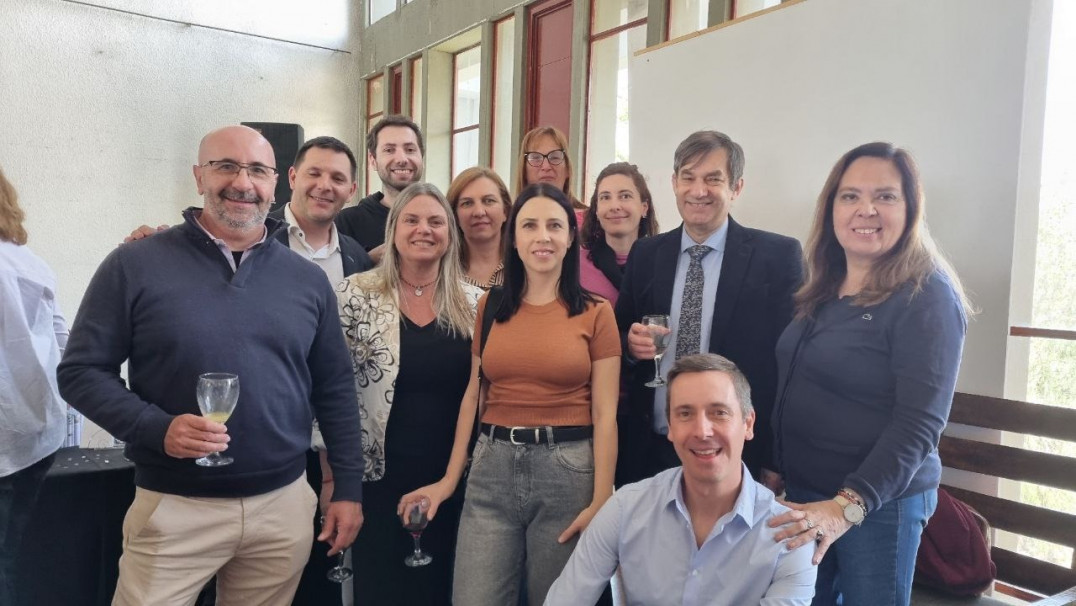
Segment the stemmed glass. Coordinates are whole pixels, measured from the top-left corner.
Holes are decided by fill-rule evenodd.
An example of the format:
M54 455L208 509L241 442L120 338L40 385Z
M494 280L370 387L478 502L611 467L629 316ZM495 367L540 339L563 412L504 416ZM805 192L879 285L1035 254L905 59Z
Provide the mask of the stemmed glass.
M345 565L346 560L347 548L337 553L337 564L327 572L326 576L328 580L337 583L341 583L353 577L353 570Z
M647 327L651 335L656 350L654 358L655 370L654 378L649 382L644 384L648 387L657 387L667 385L661 376L660 369L661 361L669 342L671 332L669 328L669 316L661 314L645 315L642 320L642 324Z
M199 376L197 388L197 401L203 417L216 422L225 423L230 417L237 403L240 388L237 375L228 373L206 373ZM201 466L212 467L228 465L233 463L233 458L222 456L217 452L212 452L208 456L197 459L195 463Z
M345 548L337 554L337 564L326 572L326 578L331 581L337 583L342 583L353 577L353 570L346 566L346 555L349 548ZM320 526L324 528L325 520L325 516L320 516Z
M427 514L430 504L429 499L424 498L407 506L402 517L403 526L412 535L414 546L414 552L405 558L404 563L409 567L419 567L427 565L432 562L432 557L421 550L420 542L421 535L428 522Z

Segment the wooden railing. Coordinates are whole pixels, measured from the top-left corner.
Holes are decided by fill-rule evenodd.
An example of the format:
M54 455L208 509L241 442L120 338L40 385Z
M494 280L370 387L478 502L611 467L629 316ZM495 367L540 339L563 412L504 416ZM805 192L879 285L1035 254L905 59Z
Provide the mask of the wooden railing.
M1076 491L1076 458L1036 452L1026 449L947 436L942 438L939 450L943 466L1012 480ZM964 425L1076 442L1076 410L957 392L954 397L950 421ZM996 528L1076 549L1076 516L951 486L943 486L954 496L974 507ZM1076 586L1076 556L1067 568L995 546L991 552L997 566L999 581L1044 595L1057 594Z
M1033 327L1017 326L1012 326L1010 329L1010 336L1040 338L1044 338L1060 340L1076 340L1076 331L1060 329L1050 329Z

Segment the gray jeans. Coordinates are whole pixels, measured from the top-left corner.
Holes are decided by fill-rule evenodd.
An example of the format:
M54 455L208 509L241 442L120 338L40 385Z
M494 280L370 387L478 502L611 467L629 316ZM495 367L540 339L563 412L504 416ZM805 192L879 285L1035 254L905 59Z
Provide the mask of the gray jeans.
M459 527L454 571L453 602L456 606L518 605L521 582L525 580L527 602L533 606L542 604L550 587L559 575L574 549L578 536L561 545L556 539L592 501L594 472L592 439L555 444L515 445L482 435L476 444Z

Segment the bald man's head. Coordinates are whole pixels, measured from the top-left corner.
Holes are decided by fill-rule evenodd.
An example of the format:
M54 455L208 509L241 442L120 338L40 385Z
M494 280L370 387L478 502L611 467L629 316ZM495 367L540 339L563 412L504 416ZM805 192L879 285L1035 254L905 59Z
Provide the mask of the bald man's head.
M246 148L253 153L264 153L261 162L268 166L275 167L275 157L270 142L257 131L249 127L240 125L232 125L216 129L206 134L200 141L198 152L198 164L203 164L209 161L217 159L214 154L218 152L221 145L238 145Z
M210 231L219 236L215 229L246 231L260 229L271 204L278 176L275 167L275 158L271 144L260 133L246 126L228 126L212 131L204 136L199 144L198 163L193 168L199 194L203 195L204 203L203 222Z

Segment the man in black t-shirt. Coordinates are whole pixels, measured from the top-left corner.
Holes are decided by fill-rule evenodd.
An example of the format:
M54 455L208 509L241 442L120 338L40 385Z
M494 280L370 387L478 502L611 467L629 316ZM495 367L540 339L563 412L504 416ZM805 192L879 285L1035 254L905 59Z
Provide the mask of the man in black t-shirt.
M367 251L375 263L380 262L383 252L385 226L389 210L400 192L409 185L422 180L424 169L424 141L419 126L403 115L389 115L378 122L367 135L366 144L369 170L377 173L382 183L382 190L362 199L356 206L343 209L337 216L335 221L339 231L359 241Z

